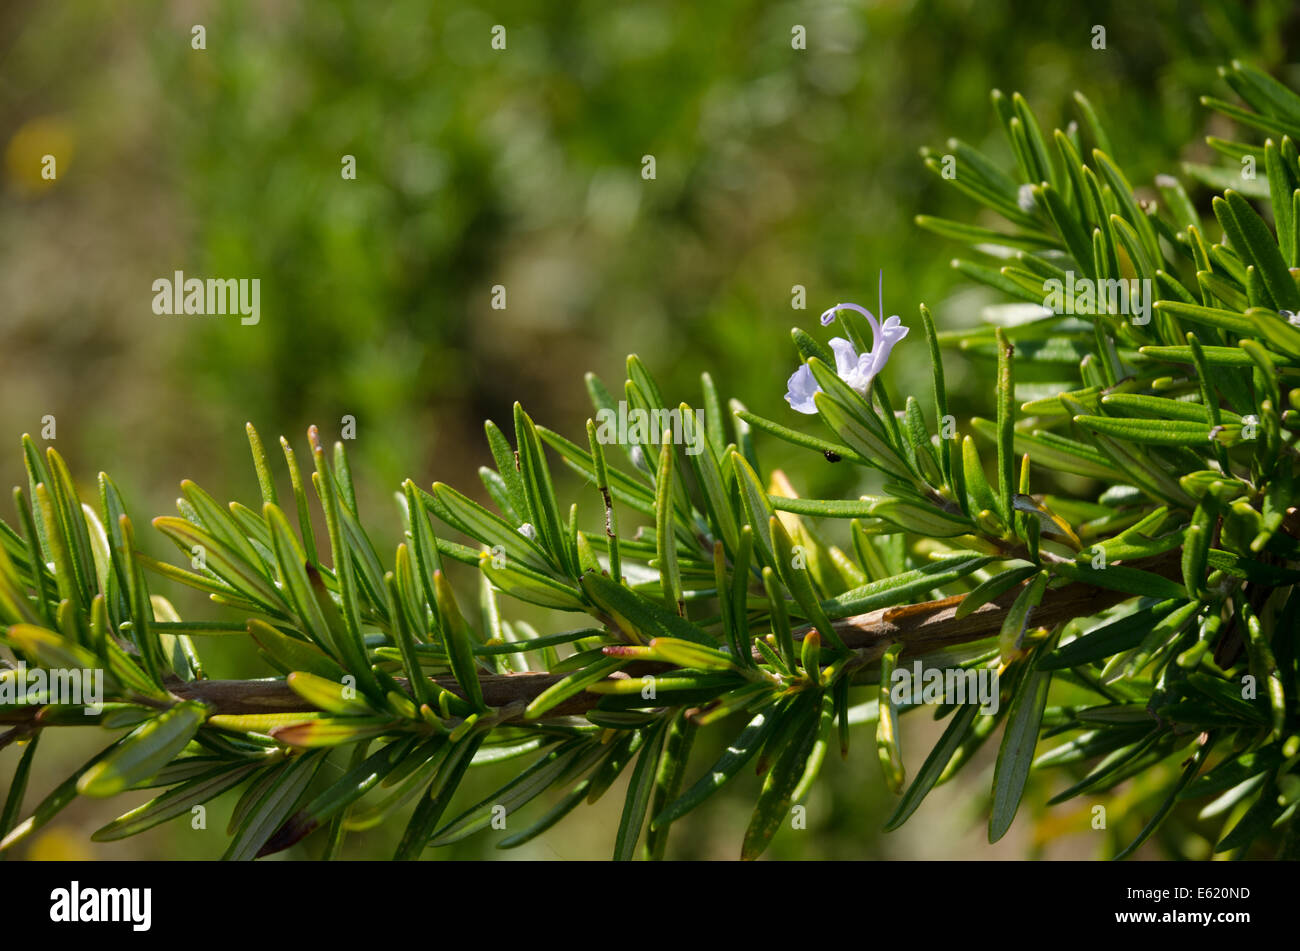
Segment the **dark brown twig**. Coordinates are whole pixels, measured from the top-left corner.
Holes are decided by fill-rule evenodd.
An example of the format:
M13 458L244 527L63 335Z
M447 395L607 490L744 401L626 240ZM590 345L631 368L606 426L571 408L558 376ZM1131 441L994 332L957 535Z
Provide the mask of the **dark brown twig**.
M859 660L869 662L881 656L892 643L903 642L905 655L923 654L947 647L982 640L998 634L1007 611L1020 591L1017 586L961 618L955 615L964 595L911 605L886 608L837 620L832 623L847 647L863 652ZM202 680L169 685L177 698L199 700L211 706L217 714L240 715L313 712L318 709L298 695L282 680ZM1031 616L1033 627L1050 627L1076 618L1089 616L1134 596L1076 582L1049 592ZM547 672L527 672L506 674L484 674L479 678L486 704L499 708L525 705L567 675ZM548 716L578 715L596 706L601 696L584 691L548 712ZM40 725L35 719L35 707L0 713L0 723ZM1175 554L1141 566L1160 575L1173 575L1177 565ZM665 669L663 664L633 663L614 676L636 676ZM432 682L462 697L465 693L450 674L431 677ZM794 632L800 639L810 627Z

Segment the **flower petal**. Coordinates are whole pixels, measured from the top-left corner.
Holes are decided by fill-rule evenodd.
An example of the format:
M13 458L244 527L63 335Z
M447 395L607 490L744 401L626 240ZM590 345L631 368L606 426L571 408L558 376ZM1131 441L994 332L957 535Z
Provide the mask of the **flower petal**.
M903 340L909 334L909 328L902 325L899 317L895 314L887 320L882 328L881 334L875 340L870 356L870 375L873 379L885 366L895 345Z
M800 413L811 415L818 413L813 398L820 389L809 367L805 364L801 364L788 380L788 390L785 397L791 408Z
M859 355L851 342L843 337L832 338L829 342L835 357L837 374L842 378L847 378L859 364Z

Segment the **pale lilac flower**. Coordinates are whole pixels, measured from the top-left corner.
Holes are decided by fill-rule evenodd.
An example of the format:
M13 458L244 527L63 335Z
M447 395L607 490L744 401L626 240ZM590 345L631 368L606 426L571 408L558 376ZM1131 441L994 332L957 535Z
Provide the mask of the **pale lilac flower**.
M791 407L798 412L806 414L813 414L817 412L813 396L821 390L814 378L810 369L806 364L801 364L788 381L788 390L785 398Z
M909 330L896 315L889 317L882 326L871 312L854 303L840 303L824 312L820 319L823 326L828 325L834 320L837 310L852 309L865 317L872 331L872 349L859 355L851 341L840 337L832 338L829 342L835 358L837 374L853 389L865 397L872 382L886 364L894 346L906 336ZM790 406L798 412L811 415L817 412L814 397L820 389L809 367L803 363L788 380L788 391L785 397ZM883 313L883 271L880 277L880 312Z

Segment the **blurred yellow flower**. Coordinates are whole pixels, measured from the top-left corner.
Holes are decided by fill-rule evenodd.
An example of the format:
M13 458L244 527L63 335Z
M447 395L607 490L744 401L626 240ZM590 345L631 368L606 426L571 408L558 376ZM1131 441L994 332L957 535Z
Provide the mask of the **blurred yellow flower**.
M95 858L85 844L85 837L75 830L62 826L54 826L33 841L26 856L28 860L41 861L91 861Z
M25 122L11 138L5 150L6 180L20 193L26 195L39 194L54 186L69 167L74 151L74 138L69 125L61 119L50 117L38 117Z

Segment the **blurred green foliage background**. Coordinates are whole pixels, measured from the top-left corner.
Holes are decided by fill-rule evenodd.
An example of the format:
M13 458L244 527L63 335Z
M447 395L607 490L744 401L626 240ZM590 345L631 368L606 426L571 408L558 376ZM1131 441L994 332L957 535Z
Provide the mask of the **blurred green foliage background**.
M1184 159L1216 161L1200 143L1214 122L1196 97L1219 89L1214 67L1239 55L1298 85L1286 63L1298 20L1288 2L1054 4L982 0L870 2L429 2L117 2L12 0L0 9L0 434L9 441L2 476L22 481L18 437L56 416L58 448L88 488L99 468L114 474L138 523L172 510L176 483L189 476L222 499L257 497L242 424L302 442L310 422L334 439L345 413L357 418L357 441L349 445L364 510L383 550L398 538L392 492L403 478L446 481L483 498L475 470L490 461L480 428L485 417L506 423L517 398L538 421L574 436L590 413L581 374L590 369L617 386L628 351L645 358L670 399L698 403L698 373L709 369L724 393L777 420L796 421L781 397L796 359L787 332L842 299L875 308L877 270L884 269L886 311L911 322L925 300L943 329L974 323L992 295L956 281L945 242L914 227L917 212L969 220L973 208L921 166L917 149L957 137L1004 155L987 102L990 88L1023 91L1048 127L1070 121L1069 93L1082 89L1101 113L1129 179L1143 186ZM939 790L900 833L878 833L890 806L865 736L854 758L830 765L808 804L808 831L779 834L769 855L790 858L1093 855L1086 814L1053 810L989 850L980 819L987 774ZM77 803L24 850L28 857L213 857L221 852L226 799L212 809L206 833L177 821L122 844L91 845L87 833L135 803ZM199 277L261 278L261 322L153 315L151 283L178 270ZM754 790L743 782L675 827L670 856L727 859L737 854ZM611 846L620 790L518 853L528 857L606 857ZM861 493L856 474L765 441L759 449L806 494ZM949 387L964 414L987 412L988 375L950 355ZM100 741L92 732L65 736L66 758L39 758L31 796L52 786ZM890 385L905 394L925 359L916 340L898 350ZM398 828L351 840L347 856L384 857ZM218 676L249 660L237 647L200 644ZM934 724L907 722L912 771L935 737ZM486 834L447 855L496 855ZM57 180L40 179L41 156L57 155ZM342 156L356 156L356 181L341 178ZM792 286L806 287L807 310L792 310ZM206 50L191 48L193 25L206 27ZM642 156L655 156L656 179L642 180ZM506 309L491 308L493 285L506 287ZM697 748L694 771L711 763L707 740ZM489 45L496 24L506 27L506 50ZM792 49L793 27L805 27L807 49ZM18 757L0 753L0 786ZM1093 49L1094 25L1106 27L1106 49ZM472 785L481 793L510 766Z

